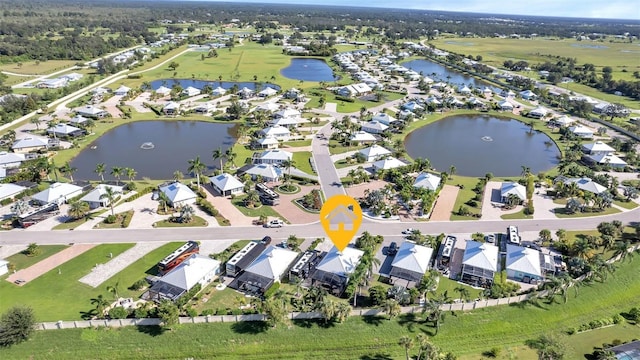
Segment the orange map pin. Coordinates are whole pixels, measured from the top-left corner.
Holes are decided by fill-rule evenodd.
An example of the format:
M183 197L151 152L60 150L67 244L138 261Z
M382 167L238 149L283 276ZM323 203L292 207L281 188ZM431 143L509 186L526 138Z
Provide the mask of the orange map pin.
M327 235L332 241L338 250L341 251L347 246L357 232L362 220L362 210L358 202L352 197L345 195L335 195L328 199L323 205L320 212L320 221Z

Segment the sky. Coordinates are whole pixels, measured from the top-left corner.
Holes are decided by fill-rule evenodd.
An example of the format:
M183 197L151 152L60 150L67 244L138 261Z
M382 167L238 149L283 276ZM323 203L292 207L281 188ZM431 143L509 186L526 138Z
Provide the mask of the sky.
M406 0L400 1L378 0L356 0L351 2L342 0L201 0L205 1L259 3L305 4L380 7L397 7L411 9L469 12L501 14L534 15L549 16L591 18L626 19L640 20L640 0L532 0L528 1L512 0Z

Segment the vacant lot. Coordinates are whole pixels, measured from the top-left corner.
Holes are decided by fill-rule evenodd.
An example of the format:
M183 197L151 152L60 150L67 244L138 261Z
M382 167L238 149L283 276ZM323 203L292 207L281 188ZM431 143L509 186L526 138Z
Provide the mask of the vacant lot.
M20 67L18 63L4 64L0 65L0 70L18 74L33 75L42 75L57 71L73 66L77 62L70 60L49 60L36 63L35 61L29 62L22 62ZM29 78L25 76L24 81L29 80Z

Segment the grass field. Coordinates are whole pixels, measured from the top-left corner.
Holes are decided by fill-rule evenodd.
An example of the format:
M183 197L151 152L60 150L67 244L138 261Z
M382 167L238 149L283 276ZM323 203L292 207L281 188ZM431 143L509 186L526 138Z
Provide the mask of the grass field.
M312 155L310 151L303 151L301 152L294 152L293 155L293 160L295 163L295 167L304 172L308 174L314 174L314 173L311 167L310 160L310 159Z
M559 218L577 218L586 217L599 216L613 214L621 212L619 209L612 207L608 208L601 212L577 212L572 214L566 213L567 209L564 207L559 208L555 208L554 211L555 215Z
M45 61L41 61L37 65L35 61L29 62L22 62L22 66L17 66L18 63L4 64L0 65L0 71L5 71L18 74L31 75L42 75L65 69L74 65L78 61L68 60L49 60ZM29 80L30 78L24 76L23 81Z
M534 217L531 215L525 215L524 213L524 209L521 210L515 213L503 215L499 216L502 217L500 218L506 220L525 219L531 219Z
M154 223L154 227L166 228L183 227L206 227L208 224L206 220L198 216L194 215L192 221L188 223L173 222L168 220L164 220Z
M5 260L14 265L16 270L24 269L49 257L59 252L68 247L69 246L63 245L39 245L41 252L38 256L28 256L21 252L10 256L7 258Z
M479 208L474 208L464 204L466 202L474 198L476 194L473 190L479 180L478 178L458 176L454 175L451 179L447 180L447 184L452 185L461 185L465 188L459 190L453 209L453 212L457 212L460 206L464 206L470 210L472 214L477 214L481 212L481 204L479 201ZM463 216L457 215L452 213L450 220L477 220L477 218L470 216Z
M483 351L496 347L502 349L503 358L507 359L509 353L515 353L519 359L535 359L535 353L523 350L524 341L545 333L565 344L566 352L565 359L580 360L603 342L615 339L628 340L640 337L640 327L627 324L570 336L565 334L568 328L625 311L640 304L640 283L636 279L640 257L635 257L633 261L621 264L614 276L608 278L608 282L582 286L576 298L572 291L567 304L558 303L550 304L541 301L537 304L502 306L465 313L447 314L439 333L435 336L431 326L410 315L390 321L382 318L369 318L353 317L343 324L324 326L315 322L297 322L289 326L279 326L274 329L264 329L260 323L181 325L170 331L130 327L119 329L38 331L31 341L3 350L3 359L21 359L36 355L46 359L81 358L105 359L192 358L259 359L397 359L404 356L404 350L396 344L402 335L414 336L422 332L426 333L436 345L446 351L451 351L465 359L478 359Z

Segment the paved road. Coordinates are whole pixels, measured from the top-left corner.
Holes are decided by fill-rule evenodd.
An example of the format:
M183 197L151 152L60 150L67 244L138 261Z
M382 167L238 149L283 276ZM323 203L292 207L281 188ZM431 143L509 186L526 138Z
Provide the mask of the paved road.
M318 132L319 136L321 134L323 138L314 137L312 141L312 152L321 187L327 199L335 195L342 195L346 194L332 160L330 154L328 146L332 131L331 126L331 122L329 122Z
M0 245L17 244L24 244L35 242L42 244L95 243L118 243L154 241L199 240L221 240L260 239L268 234L275 240L282 240L293 234L299 237L310 238L322 237L326 235L319 222L310 224L298 225L290 225L277 229L267 229L256 226L208 228L173 228L151 229L133 229L54 231L33 231L15 230L8 232L3 232L0 241ZM553 231L560 228L568 230L584 230L595 229L600 222L606 221L619 220L625 223L640 222L640 207L631 211L610 215L584 218L566 219L495 221L471 221L415 223L410 226L428 234L450 233L503 232L507 225L517 225L520 231L533 231L537 232L542 229L549 229ZM397 222L379 222L368 219L364 219L359 232L367 231L384 236L398 236L408 225Z

